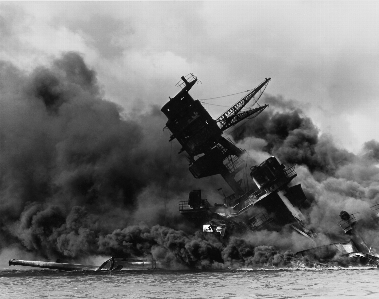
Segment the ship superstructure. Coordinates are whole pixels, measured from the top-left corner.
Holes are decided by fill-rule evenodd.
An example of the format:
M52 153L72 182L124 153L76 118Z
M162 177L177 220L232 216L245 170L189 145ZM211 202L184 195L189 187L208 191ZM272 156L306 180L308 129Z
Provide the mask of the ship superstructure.
M217 119L213 119L199 100L194 100L189 93L190 89L196 84L197 79L192 73L188 76L183 76L178 84L181 89L177 95L169 100L161 109L168 119L166 126L172 133L170 141L177 139L182 147L179 153L186 152L188 156L190 173L196 178L200 178L220 174L233 191L231 195L224 198L224 203L211 206L206 199L202 199L201 190L194 190L190 192L188 201L181 201L179 208L180 212L205 230L220 233L223 237L226 232L235 232L249 230L258 230L263 228L278 229L288 224L301 234L308 237L312 234L304 227L305 218L300 209L306 200L304 193L300 185L290 186L291 181L297 176L294 167L287 167L280 163L275 157L271 157L259 165L251 167L250 176L254 183L252 187L246 189L241 186L241 180L235 179L246 163L248 157L243 149L239 148L229 139L223 136L224 131L232 127L243 120L257 117L268 105L261 105L257 103L271 79L267 78L256 87L250 91ZM247 110L242 110L251 100L254 106Z

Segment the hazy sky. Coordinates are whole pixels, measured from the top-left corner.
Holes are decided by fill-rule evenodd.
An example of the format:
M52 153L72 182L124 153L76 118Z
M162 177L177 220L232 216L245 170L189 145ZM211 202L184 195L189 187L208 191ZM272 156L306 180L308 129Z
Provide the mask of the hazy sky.
M37 65L46 64L65 51L76 51L82 54L87 64L97 72L98 80L104 91L104 97L123 106L128 114L133 108L146 109L152 103L161 106L179 90L174 86L181 76L193 72L203 83L195 87L191 93L194 98L205 98L227 94L253 88L267 77L273 78L265 93L299 102L323 133L330 133L339 145L357 153L363 142L373 139L379 140L379 114L377 110L379 89L379 1L303 1L189 2L168 2L9 2L0 4L0 59L11 62L26 71L31 71ZM215 118L227 108L216 106L206 106ZM239 97L211 102L220 105L232 105Z

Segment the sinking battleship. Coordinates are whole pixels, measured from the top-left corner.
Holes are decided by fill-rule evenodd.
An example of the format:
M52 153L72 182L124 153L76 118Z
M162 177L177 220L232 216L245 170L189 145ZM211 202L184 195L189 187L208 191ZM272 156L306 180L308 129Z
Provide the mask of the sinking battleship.
M294 166L284 166L274 155L257 165L252 165L249 169L249 174L252 184L242 185L241 172L246 169L247 162L253 162L246 151L236 146L231 139L224 136L224 132L239 123L259 116L269 105L259 105L259 101L271 78L267 78L255 88L251 90L217 119L213 119L199 100L194 100L188 92L199 80L193 75L182 76L177 85L182 89L160 109L168 119L166 126L171 132L170 142L176 139L182 147L179 154L185 152L189 162L189 170L196 179L217 175L221 176L233 192L223 198L223 202L212 205L202 197L202 190L191 190L187 200L179 202L179 212L196 227L204 232L213 234L222 241L226 242L232 236L242 235L249 231L269 230L279 231L286 227L311 240L315 240L318 234L307 227L306 218L301 210L309 204L301 185L292 183L297 175ZM365 243L356 228L359 222L353 215L343 210L340 214L340 225L345 237L344 241L318 246L316 242L314 247L297 252L295 256L300 258L305 257L319 261L330 261L336 256L341 256L361 264L379 265L379 254ZM107 271L157 269L157 262L153 259L133 259L121 257L112 257L101 265L95 266L54 262L28 261L11 259L9 265L25 266L70 271L78 270ZM253 105L246 110L249 103Z
M249 188L243 188L238 176L249 157L243 149L239 148L229 139L223 136L224 131L247 119L256 118L268 105L260 106L258 102L271 78L267 78L255 88L251 90L240 100L215 120L210 115L199 100L194 100L189 93L190 89L199 81L192 73L181 78L177 85L181 88L177 95L170 99L161 109L168 119L166 126L172 134L169 141L176 139L182 147L179 153L186 152L189 163L189 170L195 178L202 178L215 175L221 175L234 193L224 197L223 203L210 205L208 201L202 198L201 190L194 190L189 193L188 200L179 202L179 212L205 232L213 233L221 239L226 239L231 236L241 234L247 231L272 230L280 231L284 226L289 227L304 237L312 240L316 240L317 234L306 227L306 218L301 210L309 203L300 184L294 185L292 180L297 176L294 166L286 167L276 157L272 156L258 165L253 165L250 169L250 177L254 183ZM370 248L366 244L355 229L357 222L352 214L342 210L340 215L341 219L340 225L345 234L346 241L320 246L314 241L315 247L298 252L295 256L313 258L319 260L329 260L337 255L344 256L362 263L379 265L379 255ZM250 103L254 104L248 109L242 110Z
M221 175L234 193L225 197L222 204L210 205L207 200L202 199L201 190L194 190L189 193L188 201L181 201L179 207L180 213L195 223L198 227L210 232L218 233L223 237L248 230L273 229L279 229L285 225L289 225L298 232L307 237L312 237L312 232L305 227L305 218L300 210L306 201L306 197L300 185L291 185L292 180L297 176L294 167L287 167L279 162L277 158L272 156L258 165L251 166L250 176L254 183L250 188L243 188L237 177L244 166L248 157L245 150L239 148L229 139L223 136L224 131L245 120L257 117L268 105L260 106L258 102L270 80L268 77L255 88L251 90L240 100L214 121L199 100L194 100L188 92L196 84L197 78L191 74L186 77L181 77L179 84L182 88L180 92L162 107L161 111L167 116L168 120L166 126L172 133L170 141L176 139L182 147L179 153L186 151L189 162L189 170L195 178L202 178L215 175ZM252 101L252 108L243 110Z

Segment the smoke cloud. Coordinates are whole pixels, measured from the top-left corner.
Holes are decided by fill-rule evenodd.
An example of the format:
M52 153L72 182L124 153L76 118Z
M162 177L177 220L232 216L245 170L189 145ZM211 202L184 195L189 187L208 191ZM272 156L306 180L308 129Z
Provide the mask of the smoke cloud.
M333 175L340 166L350 163L354 160L354 155L345 150L337 148L334 144L332 138L325 134L320 134L319 130L300 108L296 108L296 101L286 101L283 97L276 98L269 95L263 100L271 106L254 120L236 128L231 134L237 142L252 137L262 139L266 141L266 143L262 150L275 156L281 160L283 164L298 165L305 165L312 173L317 172L329 175Z
M305 113L301 105L292 100L287 100L282 97L265 96L264 101L271 105L259 117L238 127L230 133L236 142L247 150L254 157L258 157L257 163L261 162L270 155L274 155L285 165L296 165L297 177L296 181L301 183L310 205L309 207L303 210L308 222L308 227L318 233L317 245L329 244L332 242L347 241L338 222L340 211L345 210L354 214L364 229L360 231L366 241L374 247L378 244L377 230L379 222L373 207L378 203L378 172L377 161L378 143L374 140L367 142L358 156L336 146L329 135L319 130ZM275 233L263 231L251 234L251 240L255 240L258 244L273 245L283 249L300 250L299 247L310 248L315 245L304 241L292 239L285 231L274 237Z
M20 243L28 250L36 251L46 256L64 255L71 256L98 250L101 246L97 245L99 234L109 232L141 221L158 223L164 219L168 224L177 222L172 207L171 200L175 199L175 211L177 206L177 198L184 197L193 182L189 177L185 158L176 154L179 150L178 145L168 143L168 134L162 131L166 121L157 107L152 107L150 113L125 116L121 108L115 104L104 99L94 71L87 67L82 57L75 53L67 53L47 67L40 67L27 74L8 63L1 61L0 68L1 109L0 114L1 215L1 246L5 247L15 242ZM143 218L141 210L148 211Z
M0 62L0 214L0 249L4 252L25 252L24 256L52 259L82 259L87 256L141 256L152 255L164 265L177 268L185 266L194 268L252 266L287 266L293 257L292 252L313 246L311 242L285 228L282 232L255 232L222 242L214 236L194 232L193 227L182 218L177 210L178 200L187 200L189 191L193 189L208 190L210 203L218 198L216 190L225 183L218 177L196 180L189 174L186 156L177 154L180 148L176 141L168 143L169 133L163 130L166 120L158 107L152 106L148 112L124 111L116 104L106 100L94 71L85 64L83 57L70 51L47 66L41 66L27 73L6 62ZM379 239L375 237L376 219L369 208L379 202L379 170L376 166L379 148L377 141L367 142L359 156L337 147L329 136L321 132L295 101L288 101L281 97L266 96L263 100L271 105L253 121L244 123L230 133L231 137L249 152L258 164L270 155L275 155L285 164L297 166L298 177L311 204L304 211L309 227L320 233L318 243L323 244L342 235L336 219L341 210L360 213L365 231L373 246L379 244Z

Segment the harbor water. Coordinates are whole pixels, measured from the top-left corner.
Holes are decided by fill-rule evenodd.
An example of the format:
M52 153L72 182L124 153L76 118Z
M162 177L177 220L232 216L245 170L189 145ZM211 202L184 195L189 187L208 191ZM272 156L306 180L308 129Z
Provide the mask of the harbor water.
M375 268L352 268L306 269L279 269L275 270L253 269L243 269L227 271L200 271L196 272L184 271L162 271L158 270L142 271L124 271L108 273L84 272L63 272L48 270L5 269L0 271L0 298L379 298L379 271Z

